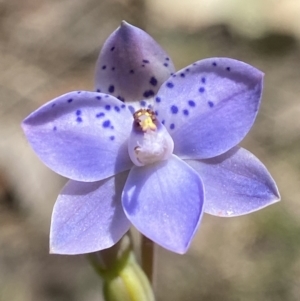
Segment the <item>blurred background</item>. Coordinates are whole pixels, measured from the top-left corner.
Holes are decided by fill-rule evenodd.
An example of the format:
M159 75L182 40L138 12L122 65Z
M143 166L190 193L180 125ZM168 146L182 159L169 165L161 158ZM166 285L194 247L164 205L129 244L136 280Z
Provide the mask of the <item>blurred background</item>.
M188 253L183 256L172 254L162 249L158 251L157 300L212 301L295 301L300 300L300 138L300 0L163 0L0 0L0 301L95 301L101 300L101 285L83 256L61 256L48 254L48 240L50 220L53 205L59 191L66 181L43 166L28 145L20 128L21 120L51 98L72 90L93 90L94 66L102 44L111 32L118 27L123 19L145 30L155 38L170 55L178 69L203 58L217 56L231 57L250 63L266 73L262 106L256 122L250 133L242 144L264 162L277 182L283 201L251 215L230 219L219 218L206 215Z

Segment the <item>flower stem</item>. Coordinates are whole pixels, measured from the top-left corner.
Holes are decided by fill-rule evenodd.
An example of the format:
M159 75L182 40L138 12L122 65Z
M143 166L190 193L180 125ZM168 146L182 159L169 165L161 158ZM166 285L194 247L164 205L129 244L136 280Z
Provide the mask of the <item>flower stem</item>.
M149 239L143 235L142 234L141 249L141 264L142 268L147 276L154 289L154 270L155 250L155 246L154 242Z

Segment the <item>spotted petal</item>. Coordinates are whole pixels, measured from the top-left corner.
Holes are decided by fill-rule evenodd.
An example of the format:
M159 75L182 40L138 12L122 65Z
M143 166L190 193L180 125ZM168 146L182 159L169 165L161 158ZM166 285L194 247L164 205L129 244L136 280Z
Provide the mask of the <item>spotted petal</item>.
M98 59L96 67L95 82L96 89L106 93L111 94L124 101L138 101L152 97L156 94L161 85L170 75L175 70L172 61L164 50L146 33L140 29L129 24L123 21L118 29L112 33L105 43Z
M198 227L202 216L203 202L203 187L200 179L196 172L176 156L172 155L172 157L168 160L141 167L133 167L130 172L128 179L125 185L122 200L125 213L129 219L138 230L155 242L165 248L178 253L185 253Z
M50 252L60 254L80 254L98 251L112 246L128 231L130 224L123 211L121 201L121 194L129 171L127 171L105 180L89 183L73 181L69 181L61 192L56 202L53 210L50 234Z
M205 212L214 215L228 217L243 215L260 209L279 201L280 197L278 190L274 181L264 165L252 154L243 148L236 147L222 155L211 159L201 160L187 160L186 162L198 172L203 181L205 189Z
M233 59L221 58L213 58L200 61L178 72L160 88L155 104L159 119L164 123L172 136L175 146L174 153L182 158L200 159L214 157L227 151L241 141L248 132L253 124L259 107L262 91L262 85L263 73L251 66Z
M81 181L95 181L103 179L122 171L129 169L132 165L131 161L128 154L126 141L130 133L132 121L132 115L123 103L117 99L111 96L99 93L78 91L80 92L71 92L61 96L49 102L28 116L24 121L22 125L27 138L35 152L45 164L56 172L71 179Z

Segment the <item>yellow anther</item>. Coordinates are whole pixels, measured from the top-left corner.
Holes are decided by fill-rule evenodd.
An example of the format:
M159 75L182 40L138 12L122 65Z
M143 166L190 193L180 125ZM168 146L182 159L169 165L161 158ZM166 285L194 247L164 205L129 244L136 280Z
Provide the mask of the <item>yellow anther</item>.
M148 109L140 109L139 111L135 112L133 116L135 121L137 125L139 125L142 130L142 131L147 132L145 131L150 130L155 131L157 128L155 124L156 119L155 114L152 110Z

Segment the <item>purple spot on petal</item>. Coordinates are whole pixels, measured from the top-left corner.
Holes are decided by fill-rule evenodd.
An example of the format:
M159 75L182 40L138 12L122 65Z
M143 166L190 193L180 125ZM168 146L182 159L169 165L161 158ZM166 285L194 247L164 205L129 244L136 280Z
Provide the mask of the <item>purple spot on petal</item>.
M111 106L110 105L106 105L105 108L106 110L110 110L111 108Z
M154 96L154 91L152 90L147 90L149 91L145 91L143 95L146 99L147 98L153 96Z
M111 51L114 51L115 47L113 47L109 50Z
M183 73L180 74L181 77L185 77L185 74Z
M173 88L174 86L175 85L171 82L167 82L166 86L169 88Z
M111 126L110 129L114 129L114 126Z
M168 67L168 63L166 63L162 64L166 67Z
M146 101L142 100L141 102L140 100L140 105L143 107L147 106L146 105Z
M80 92L82 91L77 91L78 94L82 93Z
M156 99L155 99L157 103L161 102L161 98L160 97L156 97Z
M143 60L143 63L149 63L149 61L147 60Z
M115 89L113 85L110 85L108 91L111 93L113 93Z
M200 87L199 90L200 93L204 93L205 89L204 87Z
M177 114L178 112L178 107L174 105L171 106L171 111L173 114Z
M99 89L95 90L98 92L101 92L101 90Z
M106 65L103 65L102 68L104 71L106 69Z
M175 124L172 123L170 126L170 128L172 131L175 127Z
M124 109L126 106L125 104L122 104L121 107L122 108Z
M167 61L171 60L167 57L164 59Z
M189 115L189 111L186 109L184 109L183 112L184 115L188 116Z
M116 138L114 136L110 136L110 140L114 141L113 140Z
M132 114L136 111L135 110L133 106L128 106L128 108Z
M122 97L120 96L116 97L121 101L124 102L126 100Z
M82 118L81 117L77 117L76 121L79 123L82 122Z
M217 63L215 62L212 63L213 66L217 66Z
M104 128L108 128L110 125L110 120L105 120L107 121L104 121L102 125Z
M202 77L201 81L204 85L206 82L206 78L204 77Z
M151 77L150 82L151 85L156 86L157 84L157 79L155 77Z
M229 71L232 69L229 67L227 67L226 70Z
M133 74L134 74L134 70L130 70L130 73Z
M99 118L104 116L106 115L102 112L101 112L97 114L96 113L96 118Z
M197 65L197 63L193 63L193 66Z
M193 100L189 100L188 102L189 106L194 107L195 107L196 104L195 103Z
M157 117L158 115L158 111L156 109L155 114Z
M57 104L53 103L52 106L52 108Z
M215 104L211 101L208 101L209 108L210 106L212 108L214 105Z
M57 127L55 125L53 128L53 131L56 131L57 129Z
M171 75L175 78L176 76L176 74Z
M81 115L81 110L77 110L76 113L77 116Z
M161 124L162 122L163 126L165 124L165 120L162 120Z
M70 103L74 100L72 98L70 99L68 99L68 103Z
M98 100L101 100L101 96L96 96L97 101Z
M145 65L143 64L140 66L145 67Z
M112 67L111 70L114 71L115 69L115 67Z
M116 112L119 112L120 110L121 109L117 106L114 107L114 108Z
M109 98L111 96L107 94L106 93L105 98Z
M184 71L189 72L191 70L188 68Z

